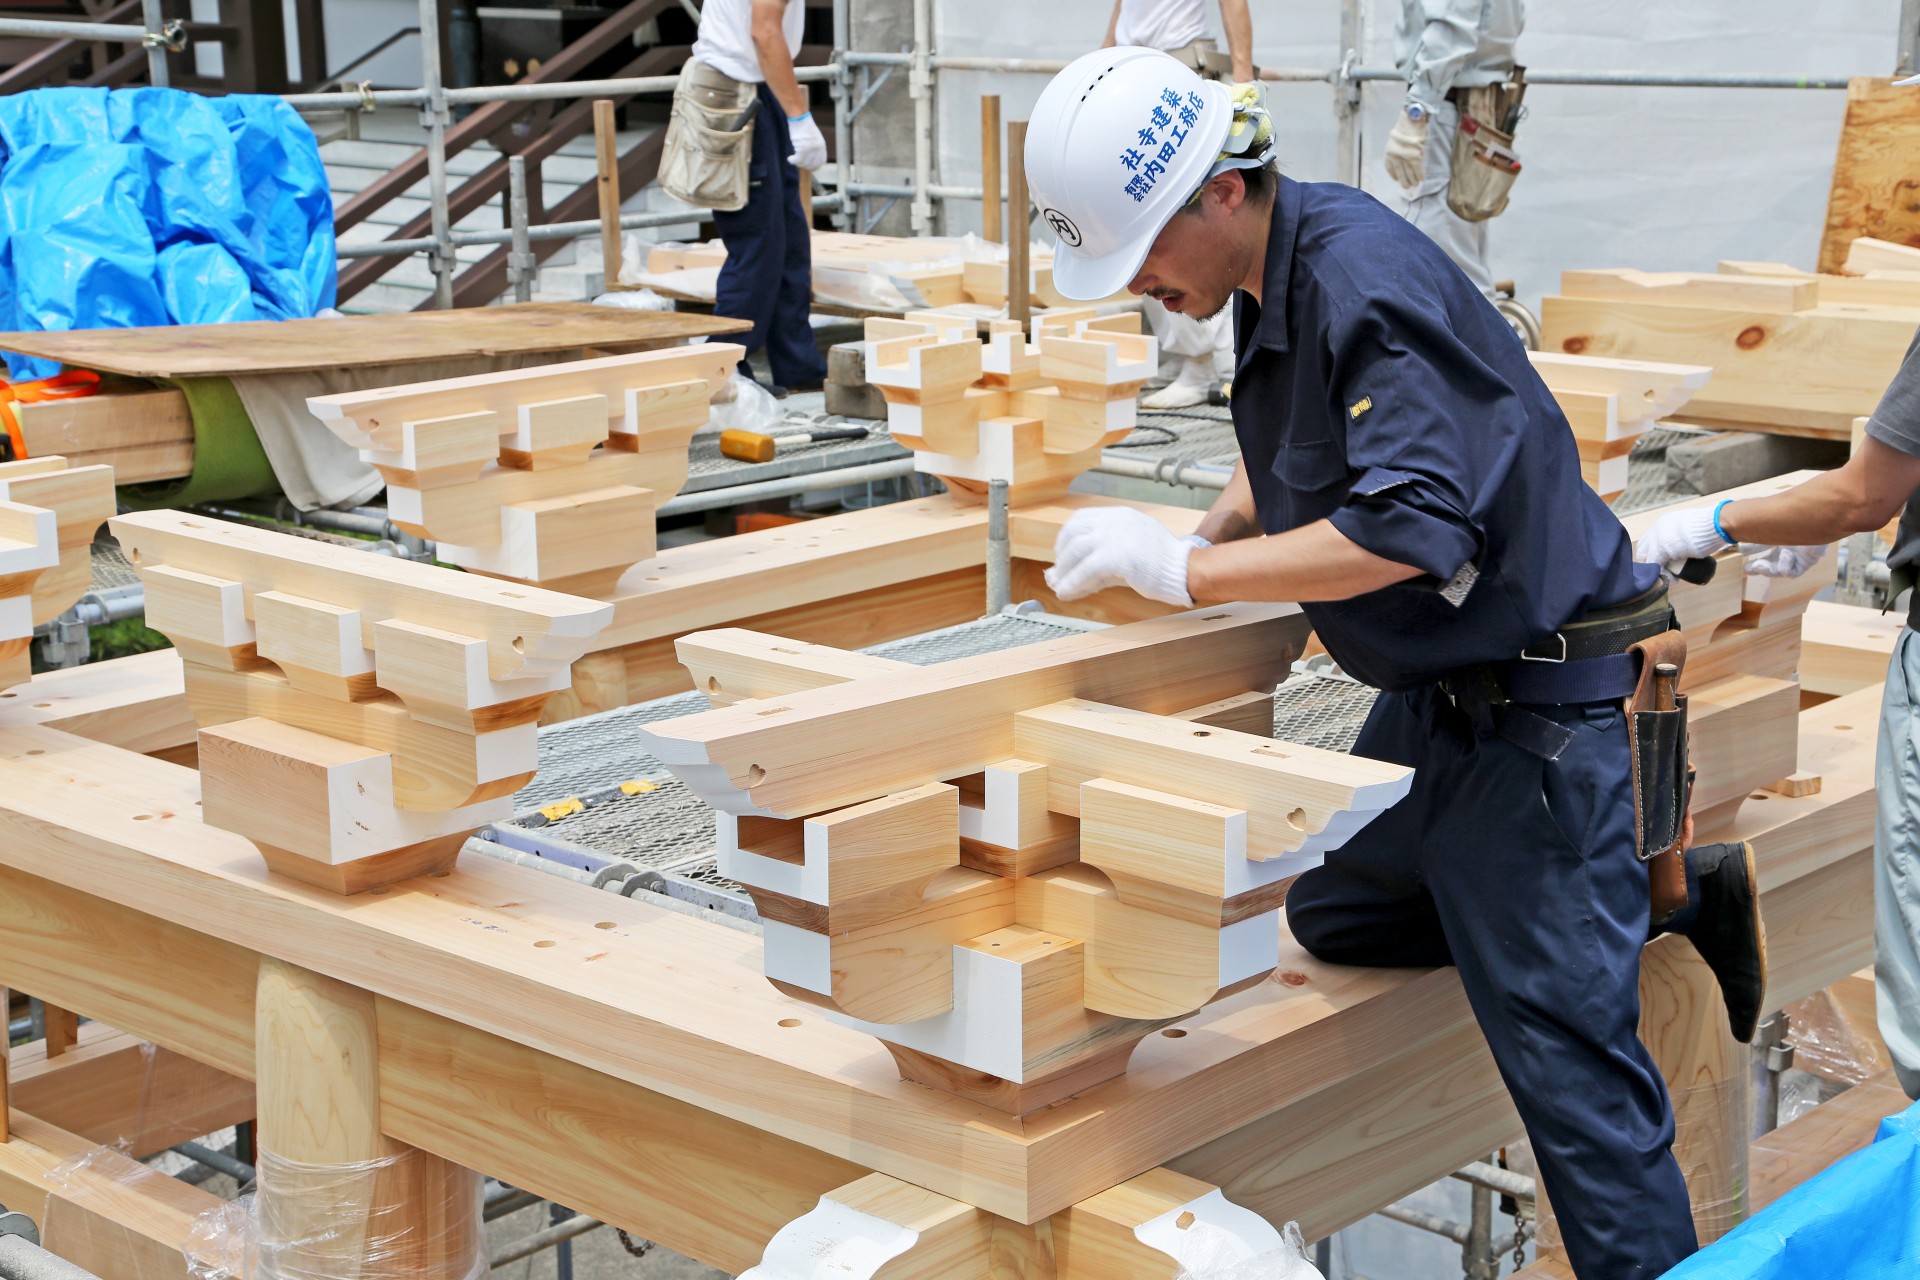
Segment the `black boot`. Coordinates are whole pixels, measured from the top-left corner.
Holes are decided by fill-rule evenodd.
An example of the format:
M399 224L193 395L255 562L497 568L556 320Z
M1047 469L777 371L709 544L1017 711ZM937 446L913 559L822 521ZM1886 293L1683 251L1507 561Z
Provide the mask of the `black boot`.
M1690 902L1670 927L1687 936L1720 984L1733 1036L1742 1043L1751 1043L1762 1010L1767 968L1766 944L1751 847L1744 842L1696 845L1687 852Z

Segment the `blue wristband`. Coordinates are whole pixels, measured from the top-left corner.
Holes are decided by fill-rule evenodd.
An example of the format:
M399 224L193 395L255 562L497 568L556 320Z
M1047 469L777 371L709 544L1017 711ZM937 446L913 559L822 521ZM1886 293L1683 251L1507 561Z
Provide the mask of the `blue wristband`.
M1725 542L1731 546L1737 544L1737 540L1728 535L1721 524L1721 513L1733 499L1724 499L1713 508L1711 523L1716 534Z

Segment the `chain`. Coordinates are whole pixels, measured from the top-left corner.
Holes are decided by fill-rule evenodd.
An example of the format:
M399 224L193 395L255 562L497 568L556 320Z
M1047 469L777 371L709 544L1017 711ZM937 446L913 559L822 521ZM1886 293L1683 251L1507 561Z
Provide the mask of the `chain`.
M1513 1267L1516 1274L1522 1271L1525 1265L1525 1246L1531 1235L1530 1220L1522 1214L1515 1214L1515 1232L1513 1258Z
M637 1242L623 1229L615 1227L616 1234L625 1251L631 1256L637 1258L646 1256L653 1247L653 1242L645 1240Z

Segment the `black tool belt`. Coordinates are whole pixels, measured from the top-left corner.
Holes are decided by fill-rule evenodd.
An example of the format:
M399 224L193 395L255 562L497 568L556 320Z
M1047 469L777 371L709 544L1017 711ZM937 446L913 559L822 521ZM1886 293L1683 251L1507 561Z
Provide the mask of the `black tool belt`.
M1639 680L1639 660L1630 650L1641 641L1676 628L1665 581L1620 605L1589 613L1559 628L1550 638L1526 649L1518 659L1477 665L1452 672L1442 679L1441 687L1484 735L1496 734L1545 760L1557 759L1573 735L1566 726L1527 710L1524 704L1557 705L1620 701L1635 693Z

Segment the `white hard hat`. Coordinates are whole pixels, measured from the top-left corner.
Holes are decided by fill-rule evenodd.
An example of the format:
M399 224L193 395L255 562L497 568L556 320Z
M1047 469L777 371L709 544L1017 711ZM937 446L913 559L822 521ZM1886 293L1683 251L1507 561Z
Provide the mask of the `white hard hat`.
M1138 271L1159 232L1206 181L1234 120L1228 90L1201 77L1167 53L1143 47L1116 47L1091 53L1074 60L1047 85L1033 111L1026 144L1026 169L1034 204L1057 239L1053 271L1054 286L1070 299L1099 299L1121 290Z

